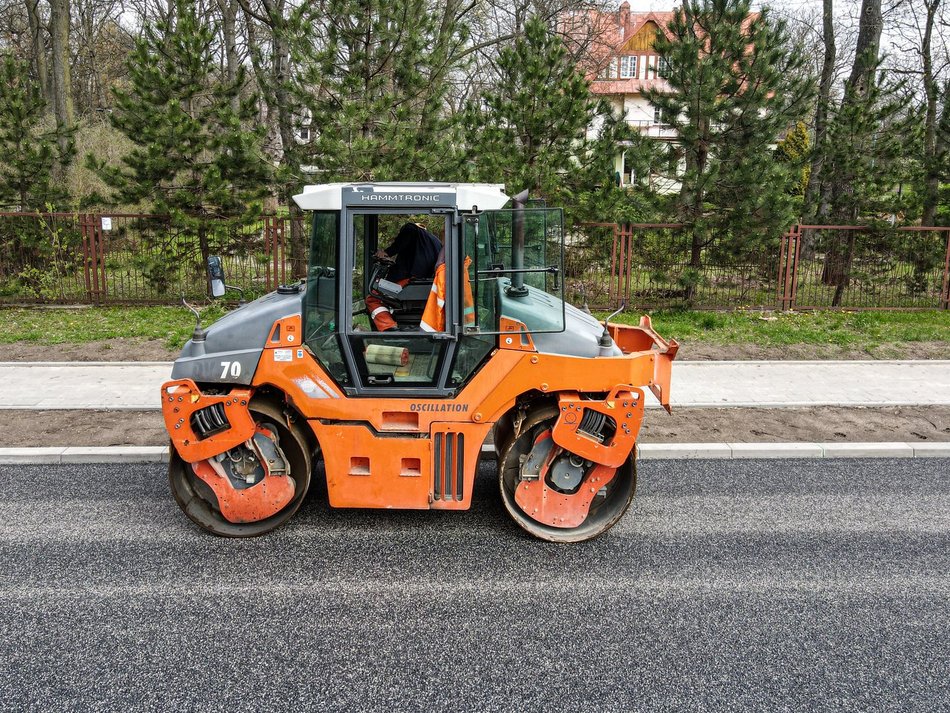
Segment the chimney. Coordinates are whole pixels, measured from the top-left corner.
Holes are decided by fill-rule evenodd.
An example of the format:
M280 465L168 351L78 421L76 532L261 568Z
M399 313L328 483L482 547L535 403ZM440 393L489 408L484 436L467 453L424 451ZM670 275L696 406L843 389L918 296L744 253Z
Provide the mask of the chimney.
M625 37L630 13L630 4L626 0L620 5L618 15L618 20L621 30L622 35Z

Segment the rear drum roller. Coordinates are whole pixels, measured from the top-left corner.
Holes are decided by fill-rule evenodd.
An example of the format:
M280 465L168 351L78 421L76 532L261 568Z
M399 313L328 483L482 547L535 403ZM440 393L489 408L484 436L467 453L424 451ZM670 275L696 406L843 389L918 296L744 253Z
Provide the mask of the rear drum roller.
M289 477L293 479L293 495L284 507L274 514L253 522L231 522L222 515L217 496L211 486L196 474L194 467L207 468L209 461L204 461L194 466L181 459L174 448L170 447L169 478L172 492L182 511L198 526L216 535L227 537L254 537L271 531L291 518L299 508L309 488L311 473L310 448L301 426L295 422L288 427L287 418L281 409L268 403L252 402L249 408L258 426L258 433L265 434L276 446L286 459ZM251 449L242 446L232 450L233 459L225 464L225 470L230 474L246 473L251 479L263 473L264 469ZM264 487L263 482L254 487Z
M537 453L546 446L553 448L551 463L556 463L559 457L571 463L583 462L575 456L560 450L556 445L544 443L558 418L557 407L546 405L537 408L527 414L516 437L512 432L501 446L498 461L501 496L509 513L519 526L535 537L552 542L580 542L599 536L615 524L627 510L634 496L636 484L635 452L615 470L593 465L587 467L582 486L566 491L568 495L586 488L593 494L586 517L574 527L556 527L535 518L519 504L516 494L519 486L524 487L523 468L530 464L532 452ZM552 469L541 475L553 489L549 491L552 497L558 497L557 484L551 480ZM594 477L607 484L601 486L594 485Z

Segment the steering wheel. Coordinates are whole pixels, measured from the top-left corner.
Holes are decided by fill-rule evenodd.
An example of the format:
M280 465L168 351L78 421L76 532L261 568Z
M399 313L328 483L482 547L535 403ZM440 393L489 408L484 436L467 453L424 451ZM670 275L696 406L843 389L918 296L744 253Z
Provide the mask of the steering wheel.
M395 263L395 259L388 256L381 256L374 254L371 261L372 267L370 278L368 283L370 292L373 292L380 279L384 279L388 274L390 269Z

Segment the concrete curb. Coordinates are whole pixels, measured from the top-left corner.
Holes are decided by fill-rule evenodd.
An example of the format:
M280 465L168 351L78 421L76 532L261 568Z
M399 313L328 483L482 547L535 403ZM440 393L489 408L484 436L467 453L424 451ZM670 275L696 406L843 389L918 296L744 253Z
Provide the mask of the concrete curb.
M950 458L950 442L929 442L911 443L901 442L829 443L743 443L639 444L639 456L643 459L706 459L710 458L733 459L843 458L924 458L929 457Z
M119 447L45 447L23 448L0 448L0 464L76 464L99 463L159 463L168 461L168 446L158 446L139 447L133 446L121 446Z
M950 458L950 442L924 442L916 443L894 442L867 443L652 443L638 445L640 459L753 459L828 458ZM0 448L0 465L119 463L163 463L168 461L168 448L164 446L137 447L133 446L114 447L62 447ZM483 446L483 453L494 453L493 446Z

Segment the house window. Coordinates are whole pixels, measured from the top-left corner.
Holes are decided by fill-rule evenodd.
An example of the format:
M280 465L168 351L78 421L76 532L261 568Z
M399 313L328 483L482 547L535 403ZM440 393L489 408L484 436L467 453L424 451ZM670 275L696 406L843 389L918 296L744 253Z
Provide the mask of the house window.
M658 57L657 64L657 72L658 76L662 78L666 78L669 76L670 68L668 59L664 57Z
M637 56L624 56L620 58L620 78L624 79L635 78L637 75Z
M662 109L659 107L654 107L654 125L666 126L670 125L669 114L666 110Z
M310 127L306 126L303 126L298 129L298 139L303 142L307 142L311 139L311 134Z
M607 80L614 79L616 75L616 68L615 59L611 58L601 69L598 75L598 79Z

